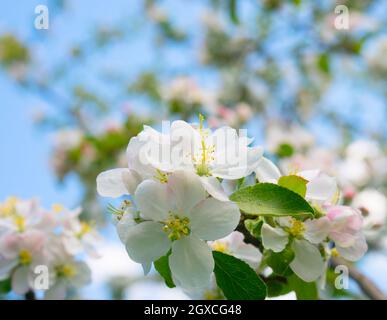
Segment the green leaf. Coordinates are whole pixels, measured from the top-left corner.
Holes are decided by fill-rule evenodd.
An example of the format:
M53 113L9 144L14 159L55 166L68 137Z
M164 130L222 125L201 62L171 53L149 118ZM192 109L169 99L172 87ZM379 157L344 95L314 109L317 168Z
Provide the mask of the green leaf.
M294 274L292 276L288 277L288 282L291 289L295 291L298 300L318 300L318 291L316 282L306 282L304 281Z
M329 55L326 53L322 53L318 58L317 64L319 69L326 74L328 74L329 76L330 70L330 64Z
M10 292L11 290L11 279L9 278L1 281L0 282L0 294L6 294Z
M226 298L230 300L262 300L266 297L267 291L266 285L250 266L245 262L234 257L217 251L213 251L213 255L215 262L215 267L214 271L218 287L222 290Z
M245 227L249 232L251 235L257 238L260 237L261 233L261 228L263 224L263 221L259 219L246 219L244 222Z
M287 175L289 176L284 176L280 177L278 181L278 185L282 186L297 193L303 197L305 197L306 192L307 188L306 185L308 182L307 180L299 176L293 175Z
M237 184L236 189L239 190L242 186L243 188L243 186L245 182L245 177L243 177L237 180Z
M154 264L155 268L162 277L164 280L166 285L170 288L174 288L176 286L175 285L172 278L171 271L169 265L169 259L170 251L167 255L163 256L154 262Z
M289 269L289 264L291 263L294 258L294 253L290 246L287 246L282 252L276 253L270 250L267 252L267 256L266 261L267 265L273 269L273 272L279 275L288 275L292 273L290 267Z
M248 214L256 215L277 216L287 216L314 215L314 210L304 198L298 194L286 188L270 183L259 183L255 185L243 188L235 192L230 196L230 200L235 201L241 210Z
M275 275L270 275L265 281L265 282L267 286L268 293L268 297L275 297L279 296L284 295L292 291L292 290L288 284L288 280L284 277L280 277Z
M281 158L291 157L294 153L295 150L294 150L293 146L287 143L283 143L279 145L276 152L276 155Z
M237 11L237 0L229 0L229 13L231 21L235 24L239 24L239 21Z
M302 1L300 0L292 0L293 4L298 7L300 6Z

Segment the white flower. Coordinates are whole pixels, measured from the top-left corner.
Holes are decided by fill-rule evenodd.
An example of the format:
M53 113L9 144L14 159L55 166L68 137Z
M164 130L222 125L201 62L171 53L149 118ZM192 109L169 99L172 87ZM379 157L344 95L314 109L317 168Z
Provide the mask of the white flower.
M10 279L13 292L21 295L26 293L30 290L35 290L34 283L37 275L34 271L36 266L41 265L47 266L53 276L49 280L50 291L49 295L53 295L53 290L57 293L57 297L64 297L68 286L80 286L86 283L85 279L90 278L90 274L83 262L75 260L75 255L81 254L85 251L92 251L98 236L93 230L79 220L78 215L82 210L78 209L71 211L58 204L53 205L52 210L47 210L39 206L38 202L34 200L21 200L13 197L0 204L0 280ZM64 288L60 283L67 284Z
M294 125L286 127L286 124L279 122L274 122L269 124L266 134L267 148L270 152L274 154L278 152L282 145L290 145L293 149L299 150L310 147L314 142L314 137L308 132L299 126Z
M328 233L328 229L329 225L327 220L320 219L316 220L307 220L304 222L288 217L277 219L279 226L274 227L266 223L262 225L261 233L263 246L267 249L277 253L283 251L288 244L290 237L294 237L291 244L291 248L295 255L293 260L290 264L290 268L302 279L307 282L315 281L323 274L324 268L324 261L318 249L315 244L322 242L326 237Z
M78 147L80 144L82 140L84 135L82 131L77 129L65 129L57 132L53 138L54 142L54 148L60 150L64 151L73 149Z
M337 252L346 259L350 261L357 261L364 255L368 248L363 231L363 221L360 212L357 210L347 206L328 206L326 209L327 213L326 217L330 220L329 238L334 241Z
M67 261L63 261L55 265L52 271L53 284L45 293L44 298L47 300L62 300L66 298L67 292L69 288L79 288L84 286L90 283L91 279L91 273L90 269L86 263L82 261L77 261L73 259L68 259Z
M145 180L138 187L134 196L134 201L140 213L140 217L146 221L133 225L133 220L128 219L126 234L125 235L120 225L120 236L126 243L126 248L131 259L139 263L148 264L167 254L170 249L169 263L175 283L185 288L197 288L207 285L214 267L214 263L210 249L204 240L215 240L224 237L234 230L239 221L240 215L239 210L236 205L230 202L221 202L212 198L208 198L205 191L196 175L186 171L177 171L168 176L168 182L163 183L152 180Z
M203 127L203 117L198 128L183 121L173 121L169 134L161 133L148 126L144 126L144 130L136 137L132 138L129 144L127 152L128 162L128 168L122 168L110 170L101 173L97 178L97 191L101 196L118 197L127 194L133 194L140 181L151 178L162 182L166 180L168 174L178 170L187 170L198 175L203 186L210 195L221 201L229 201L218 178L235 180L246 176L252 173L256 167L262 154L262 147L249 147L251 140L244 136L238 136L237 131L229 127L223 127L211 133Z
M88 222L79 220L78 216L81 211L80 210L76 210L69 214L63 223L62 241L67 252L72 255L76 255L82 252L85 252L91 256L95 258L101 257L100 256L96 248L101 242L102 239L94 227Z
M363 228L366 236L371 239L375 239L381 232L384 228L386 222L387 216L387 200L384 194L374 189L366 189L356 194L352 201L351 206L357 208L362 212L363 220Z
M44 234L38 231L27 231L23 233L9 233L3 236L0 240L0 279L5 279L11 276L12 290L18 294L24 294L30 289L34 274L33 272L35 265L44 264L43 248L45 240Z

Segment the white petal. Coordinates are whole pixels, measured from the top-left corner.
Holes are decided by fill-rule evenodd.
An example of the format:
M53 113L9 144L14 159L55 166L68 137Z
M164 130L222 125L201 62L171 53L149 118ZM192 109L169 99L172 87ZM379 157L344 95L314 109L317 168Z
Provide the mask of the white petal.
M141 182L142 180L141 176L136 171L129 169L128 171L124 171L122 175L124 184L129 192L130 194L134 194L137 187Z
M192 209L191 218L191 231L200 238L204 240L214 240L222 238L231 233L238 225L240 218L240 213L237 205L231 202L223 202L212 198L208 198L200 203Z
M211 196L220 201L229 201L228 197L221 184L217 178L212 176L208 177L200 177L200 180L202 184L205 189Z
M280 228L274 228L269 225L270 224L264 223L262 226L261 233L263 246L267 249L269 249L275 252L279 252L283 251L286 246L288 242L288 235L285 231Z
M151 270L152 264L151 262L145 262L147 263L142 263L143 272L145 276L149 274L150 270Z
M251 244L244 243L244 235L236 230L235 232L231 233L230 236L224 239L229 239L229 243L228 248L235 257L244 261L247 263L254 269L258 267L261 261L262 257L260 250Z
M306 198L311 200L322 201L326 201L331 202L337 190L337 184L335 179L325 174L321 174L316 178L311 180L307 183L307 187Z
M303 280L307 282L311 282L316 280L322 275L324 268L324 262L318 249L312 244L305 240L301 240L295 239L292 246L295 254L295 258L290 264L291 269Z
M10 273L12 269L18 265L18 259L4 259L0 258L0 281L5 279L8 278Z
M99 194L104 197L111 197L116 198L129 193L129 191L126 186L123 176L131 176L129 169L123 168L117 168L119 169L114 169L102 172L97 177L97 190Z
M317 169L314 169L310 170L304 170L296 174L299 176L309 181L311 181L316 178L318 177L321 172L321 171Z
M305 231L304 236L308 241L315 244L319 244L320 243L327 237L330 230L330 223L328 218L324 217L317 219L309 219L304 222L305 227Z
M239 153L244 154L243 156L241 155L237 156L237 155L230 159L228 159L227 155L222 156L229 163L216 163L211 169L211 174L216 177L224 179L239 179L246 176L250 175L257 167L259 163L263 153L262 147L257 147L251 148L247 147L243 147L239 149ZM233 147L229 147L230 152L235 152Z
M168 186L172 192L172 195L177 208L178 212L182 213L186 213L190 212L193 207L206 198L206 192L202 185L200 180L198 176L192 172L186 171L177 171L169 176L168 181Z
M72 236L66 236L62 237L63 244L67 252L72 255L75 255L83 251L83 245L79 238L75 237L71 235Z
M214 268L214 262L211 250L206 243L202 241L193 235L191 235L180 240L175 241L172 246L172 252L169 258L169 262L171 271L174 281L185 289L189 289L207 286L210 281L210 277Z
M128 231L129 233L130 228L136 225L136 223L133 216L131 212L130 211L126 213L125 213L117 223L116 226L118 235L120 239L123 243L126 243L127 237Z
M134 198L138 208L143 218L152 220L156 221L160 221L164 220L168 217L168 213L170 208L167 185L162 183L151 180L144 180L137 188Z
M127 148L127 153L126 151L128 162L128 168L138 172L140 176L144 178L149 178L155 175L155 169L150 165L146 155L146 151L154 144L149 134L143 131L137 136L131 138Z
M82 261L77 261L74 265L76 272L76 273L71 279L71 285L74 287L79 287L79 288L88 284L91 282L91 271L90 269L86 263Z
M131 259L139 263L148 263L156 260L167 253L171 246L171 242L166 233L162 229L162 225L155 222L143 222L129 229L126 239L126 249Z
M260 183L261 182L265 182L276 183L277 181L281 176L281 174L279 170L275 164L268 159L264 157L262 157L258 164L258 166L255 170L255 172L256 176Z
M14 272L12 276L12 290L16 293L22 295L28 292L29 288L29 269L26 265L22 267L18 267Z
M365 254L368 249L368 246L365 239L363 235L359 235L355 242L352 246L344 248L337 245L337 249L341 256L347 260L352 261L356 261L360 259Z

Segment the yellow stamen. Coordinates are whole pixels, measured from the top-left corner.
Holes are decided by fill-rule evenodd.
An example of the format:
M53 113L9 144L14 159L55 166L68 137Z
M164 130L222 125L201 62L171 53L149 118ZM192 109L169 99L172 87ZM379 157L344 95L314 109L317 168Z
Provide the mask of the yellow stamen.
M70 278L76 275L76 269L74 265L66 264L59 266L56 268L58 275L66 278Z
M300 171L301 169L299 165L297 164L292 164L294 165L290 165L288 171L290 176L291 175L297 175Z
M289 229L288 232L295 237L297 237L302 236L305 230L305 226L303 222L295 219L292 220L292 225Z
M156 171L157 174L153 177L158 180L162 183L167 183L168 181L168 175L165 173L164 173L158 169Z
M26 224L25 219L24 217L19 215L15 215L13 218L15 224L19 232L23 232L25 230Z
M19 260L22 265L27 265L31 263L32 261L32 256L30 252L28 250L22 249L19 253Z
M169 219L163 222L164 224L163 228L162 228L164 232L168 233L168 236L172 241L181 239L181 238L190 234L189 223L190 222L188 218L180 218L176 216L171 216Z
M196 166L197 174L201 176L209 176L210 172L208 166L209 162L214 160L214 157L212 155L215 151L215 147L213 146L207 146L205 142L205 138L207 137L207 133L205 129L203 124L204 122L204 116L201 114L199 114L200 125L199 126L199 131L201 138L201 153L199 158L194 156L192 158L194 162L197 162Z
M80 231L75 235L79 238L81 238L88 233L90 233L92 230L93 229L91 225L86 222L82 221L80 222L81 226Z
M221 241L214 241L211 245L211 246L214 251L223 252L221 253L226 253L228 251L228 247L226 243Z
M15 213L15 207L19 200L17 197L12 196L8 198L7 199L4 204L0 207L0 214L4 216L9 216Z
M52 205L52 211L55 213L59 213L63 211L64 210L64 206L60 204L56 203Z
M331 251L331 256L334 257L339 257L340 255L340 254L336 248L332 248Z

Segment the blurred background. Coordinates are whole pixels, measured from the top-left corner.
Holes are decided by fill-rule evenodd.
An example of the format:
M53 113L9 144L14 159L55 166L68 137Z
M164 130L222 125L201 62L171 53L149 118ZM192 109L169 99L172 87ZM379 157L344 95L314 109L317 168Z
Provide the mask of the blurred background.
M320 168L337 177L342 190L343 201L360 209L364 216L370 250L357 266L387 293L387 236L385 229L387 210L387 164L386 149L387 127L387 2L382 0L323 1L293 0L159 0L115 1L33 0L19 2L2 0L0 10L0 201L12 195L24 198L39 198L45 206L59 202L71 208L83 206L83 218L95 222L104 238L100 251L103 258L88 261L92 271L93 283L73 296L90 299L188 299L179 289L167 289L154 272L145 279L140 266L130 261L114 230L106 207L108 202L98 197L95 188L95 177L103 170L126 166L125 150L130 138L138 133L144 123L160 127L162 120L177 119L196 121L199 112L204 114L210 126L215 128L225 124L238 128L247 128L255 144L264 145L268 157L276 161L284 172L305 169ZM49 29L35 29L36 5L46 5L49 11ZM332 289L326 294L335 298L361 298L361 293L352 281L349 292ZM349 28L338 28L344 17L348 8ZM346 5L344 9L335 12L336 5Z

